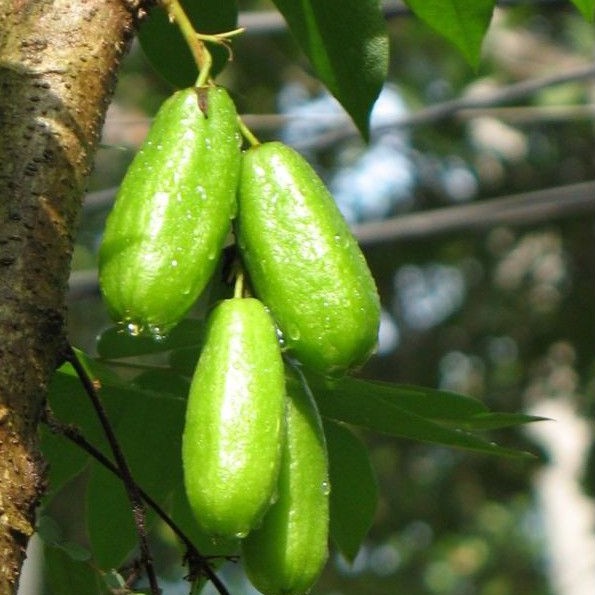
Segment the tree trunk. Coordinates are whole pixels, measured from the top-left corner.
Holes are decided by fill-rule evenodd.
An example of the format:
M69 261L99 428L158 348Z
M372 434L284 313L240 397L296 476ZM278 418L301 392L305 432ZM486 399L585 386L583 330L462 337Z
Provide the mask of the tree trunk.
M60 360L65 342L64 323L64 302L76 223L87 178L120 60L128 47L142 0L0 0L0 595L14 594L28 539L33 531L35 509L44 490L44 466L38 449L37 426L51 374Z

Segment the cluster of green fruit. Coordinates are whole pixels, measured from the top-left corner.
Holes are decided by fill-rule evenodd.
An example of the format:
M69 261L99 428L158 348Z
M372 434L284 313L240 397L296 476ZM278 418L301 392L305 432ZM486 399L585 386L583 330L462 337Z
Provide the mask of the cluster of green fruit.
M212 86L178 91L163 104L142 147L127 172L107 225L100 253L100 283L110 313L131 332L165 333L181 320L209 282L232 225L251 297L245 297L246 289L241 282L234 297L219 302L209 314L204 345L191 384L184 431L182 459L188 500L201 528L216 539L240 539L245 568L254 585L266 595L307 593L327 560L329 487L325 438L315 402L295 364L323 375L338 376L363 363L375 347L379 318L379 302L375 284L357 244L326 188L306 161L292 149L278 142L255 144L244 152L235 106L224 89ZM284 366L282 351L286 352L294 366Z

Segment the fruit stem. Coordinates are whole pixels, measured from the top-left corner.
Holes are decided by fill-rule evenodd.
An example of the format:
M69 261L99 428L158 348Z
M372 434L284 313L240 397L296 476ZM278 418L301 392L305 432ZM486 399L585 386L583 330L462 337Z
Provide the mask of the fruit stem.
M205 42L208 42L224 46L228 52L228 58L230 62L233 58L233 53L231 49L231 39L244 31L244 28L237 28L226 32L211 34L203 34L196 31L186 13L178 0L161 0L161 4L166 11L170 22L176 23L191 52L199 70L199 76L196 82L197 87L203 86L210 81L210 73L213 62L211 54L207 48Z
M242 298L244 290L244 273L241 269L236 276L234 288L234 298Z
M196 63L200 73L196 86L202 86L208 81L213 58L203 42L199 37L192 24L178 0L161 0L162 6L166 10L170 22L176 23L190 50Z
M261 143L258 139L241 118L238 115L238 123L240 130L242 134L250 144L252 147L257 146Z

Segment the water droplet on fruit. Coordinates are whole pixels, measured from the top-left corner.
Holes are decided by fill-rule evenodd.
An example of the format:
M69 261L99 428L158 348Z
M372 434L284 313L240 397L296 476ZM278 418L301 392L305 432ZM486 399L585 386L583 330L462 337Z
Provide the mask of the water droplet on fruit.
M327 481L323 481L321 485L321 489L324 496L329 495L331 490L330 483Z
M166 337L166 333L159 327L155 325L149 325L148 328L148 332L152 338L154 340L158 342L163 341Z
M142 332L142 326L141 326L136 323L130 322L125 325L125 328L126 332L132 336L139 336Z
M235 539L236 538L239 539L243 539L248 535L248 531L239 531L234 534Z
M287 334L288 338L292 341L297 341L301 338L301 333L299 329L296 325L290 324L287 330Z
M269 505L273 505L274 504L278 501L279 495L278 491L276 488L275 490L271 496L269 501Z
M278 341L281 349L284 349L286 346L286 342L285 337L283 333L279 327L276 327L275 329Z

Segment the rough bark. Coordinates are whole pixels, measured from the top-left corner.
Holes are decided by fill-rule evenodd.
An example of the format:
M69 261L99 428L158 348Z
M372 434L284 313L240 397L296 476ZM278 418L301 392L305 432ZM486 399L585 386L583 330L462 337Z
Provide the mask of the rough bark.
M44 489L44 467L37 444L37 425L51 374L59 362L64 344L64 301L75 229L86 180L115 78L115 72L130 40L141 0L0 0L0 595L14 593L29 536L33 533L35 508Z

